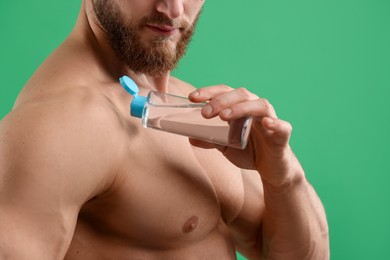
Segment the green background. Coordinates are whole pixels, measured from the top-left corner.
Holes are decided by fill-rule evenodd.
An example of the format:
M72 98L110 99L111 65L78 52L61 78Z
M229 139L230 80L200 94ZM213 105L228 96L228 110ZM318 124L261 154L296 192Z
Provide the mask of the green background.
M268 98L275 107L280 117L292 123L294 129L291 142L294 150L306 170L307 177L315 187L325 206L330 227L331 251L332 259L387 259L390 240L390 188L389 156L390 108L390 2L386 0L336 0L318 1L300 0L259 1L207 0L198 28L187 55L174 74L198 87L223 83L235 87L244 86L260 96ZM35 1L0 1L0 32L0 118L4 117L11 109L17 94L37 67L66 36L72 28L78 13L80 1L51 0Z

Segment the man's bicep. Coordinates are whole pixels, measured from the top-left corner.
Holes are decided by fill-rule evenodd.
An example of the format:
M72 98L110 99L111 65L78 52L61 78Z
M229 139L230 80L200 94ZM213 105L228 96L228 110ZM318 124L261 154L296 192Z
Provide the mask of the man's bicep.
M33 136L27 136L16 133L7 135L7 140L2 140L0 151L0 243L1 254L6 259L61 259L66 251L66 247L69 243L74 229L77 216L77 201L72 198L76 194L69 188L71 184L69 171L71 167L66 167L61 161L52 144L48 143L35 143L43 140ZM3 132L1 137L5 138Z
M0 259L30 259L61 259L64 255L70 242L73 232L77 215L76 211L68 210L58 206L53 206L53 194L43 193L33 193L31 188L29 191L23 192L18 191L14 192L2 192L3 199L0 204L0 228L1 232L0 237L0 254L4 257ZM43 198L38 200L39 196ZM11 197L15 197L7 201Z
M50 179L46 179L47 174L45 169L38 167L28 169L29 165L14 159L10 164L18 163L24 165L1 170L2 186L0 193L0 235L1 253L7 255L11 259L44 259L49 258L56 259L66 252L64 247L70 239L74 229L77 212L75 207L66 201L66 196L61 195L61 187L54 183Z
M62 124L49 118L42 118L34 122L29 123L27 118L24 122L16 121L11 117L0 123L0 256L5 255L12 259L62 259L70 243L76 223L78 212L84 203L99 192L103 182L101 172L105 170L93 151L98 149L97 145L88 143L91 138L91 133L83 129L79 133L70 131L74 128L83 128L83 122L67 124ZM44 120L47 124L41 124Z

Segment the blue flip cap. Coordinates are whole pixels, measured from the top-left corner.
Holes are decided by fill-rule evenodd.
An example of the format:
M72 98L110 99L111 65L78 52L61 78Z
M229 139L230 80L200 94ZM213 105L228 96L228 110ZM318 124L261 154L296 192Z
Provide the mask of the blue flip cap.
M133 95L133 99L130 106L130 114L135 117L142 118L143 111L146 103L147 101L147 97L143 96L138 96L139 89L135 82L129 77L128 76L124 76L119 79L120 83L125 90L130 94Z

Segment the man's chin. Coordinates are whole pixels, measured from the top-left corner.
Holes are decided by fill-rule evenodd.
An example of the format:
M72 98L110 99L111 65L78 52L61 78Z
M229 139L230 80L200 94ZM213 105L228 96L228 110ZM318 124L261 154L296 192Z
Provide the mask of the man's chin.
M178 40L171 37L157 37L159 38L155 38L149 45L150 48L153 48L166 49L166 51L176 51L177 43L178 45Z
M133 72L140 75L145 75L154 78L160 78L164 76L165 75L169 74L169 73L171 70L154 69L156 70L148 70L134 71L133 69ZM132 70L131 66L130 68L129 66L130 70Z
M154 52L144 53L138 56L133 59L129 57L126 62L129 69L138 74L144 74L148 76L156 77L160 77L168 73L172 70L177 66L178 60L176 56L171 53L164 53L160 52Z

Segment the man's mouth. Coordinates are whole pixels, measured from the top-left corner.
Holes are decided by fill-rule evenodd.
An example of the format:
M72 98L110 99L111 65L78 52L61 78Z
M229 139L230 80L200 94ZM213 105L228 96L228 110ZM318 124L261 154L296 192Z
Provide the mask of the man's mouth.
M179 32L180 30L181 29L170 25L151 24L147 24L146 27L151 30L161 35L168 36L172 36Z

